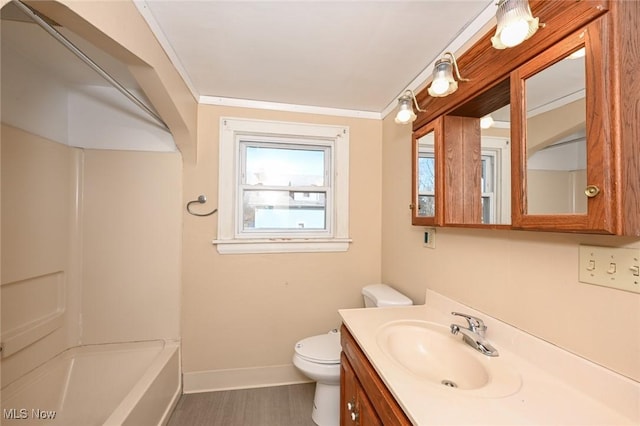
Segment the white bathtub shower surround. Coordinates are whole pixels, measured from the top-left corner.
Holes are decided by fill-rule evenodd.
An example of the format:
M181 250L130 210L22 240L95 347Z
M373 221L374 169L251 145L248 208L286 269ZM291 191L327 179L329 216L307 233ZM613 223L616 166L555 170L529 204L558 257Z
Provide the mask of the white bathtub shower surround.
M2 389L2 424L39 425L44 422L48 425L82 426L101 425L160 425L165 424L181 393L179 345L176 341L152 341L81 346L69 349Z

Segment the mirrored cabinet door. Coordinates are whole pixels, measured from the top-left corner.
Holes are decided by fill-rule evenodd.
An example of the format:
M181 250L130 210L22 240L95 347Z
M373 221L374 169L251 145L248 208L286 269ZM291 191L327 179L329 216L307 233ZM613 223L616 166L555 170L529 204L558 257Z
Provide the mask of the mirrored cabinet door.
M412 225L442 225L442 207L442 162L441 158L442 134L442 119L437 119L433 123L429 123L413 133L412 144Z
M610 122L610 83L606 76L606 46L602 41L601 19L580 30L521 67L512 73L512 137L514 141L513 184L513 214L515 226L536 229L613 232L612 198L613 194Z

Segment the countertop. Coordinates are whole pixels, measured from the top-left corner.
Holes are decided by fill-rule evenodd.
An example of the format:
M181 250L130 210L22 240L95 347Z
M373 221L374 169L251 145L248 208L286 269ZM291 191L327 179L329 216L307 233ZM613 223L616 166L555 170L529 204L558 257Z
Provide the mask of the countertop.
M437 293L428 290L426 305L383 308L344 309L339 311L345 325L352 334L371 363L412 422L417 425L640 425L640 383L609 370ZM487 327L486 337L499 351L500 362L508 364L519 375L520 383L505 395L484 395L480 392L455 389L418 379L383 351L377 340L379 328L392 321L409 320L427 321L448 326L453 323L466 324L465 320L451 316L452 311L463 312L483 319Z

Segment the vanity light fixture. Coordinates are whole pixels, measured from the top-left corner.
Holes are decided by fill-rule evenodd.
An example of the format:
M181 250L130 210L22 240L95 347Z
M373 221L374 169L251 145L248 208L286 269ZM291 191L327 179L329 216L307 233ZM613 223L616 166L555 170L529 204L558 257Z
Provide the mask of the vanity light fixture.
M458 87L458 84L453 75L453 70L455 70L458 81L470 81L469 79L463 78L460 75L457 63L454 55L450 52L445 52L441 58L436 61L434 68L432 82L428 90L429 95L433 97L444 97L456 91Z
M498 8L496 13L497 23L496 34L491 38L492 46L497 49L503 49L513 47L521 43L531 37L539 29L539 18L533 18L528 0L499 0L497 4Z
M400 124L407 124L413 122L417 117L413 109L413 105L415 104L416 110L419 112L426 112L422 109L419 106L413 91L409 89L407 89L402 96L398 98L398 111L395 118L395 123Z

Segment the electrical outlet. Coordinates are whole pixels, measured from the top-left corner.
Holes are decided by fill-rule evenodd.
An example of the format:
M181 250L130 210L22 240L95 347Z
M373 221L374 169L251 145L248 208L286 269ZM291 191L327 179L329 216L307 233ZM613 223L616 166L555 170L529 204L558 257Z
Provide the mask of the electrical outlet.
M579 250L579 281L585 283L609 287L632 292L640 293L640 249L590 246L586 245L580 245Z
M423 246L429 248L435 249L435 238L436 232L435 228L425 228L424 235Z

